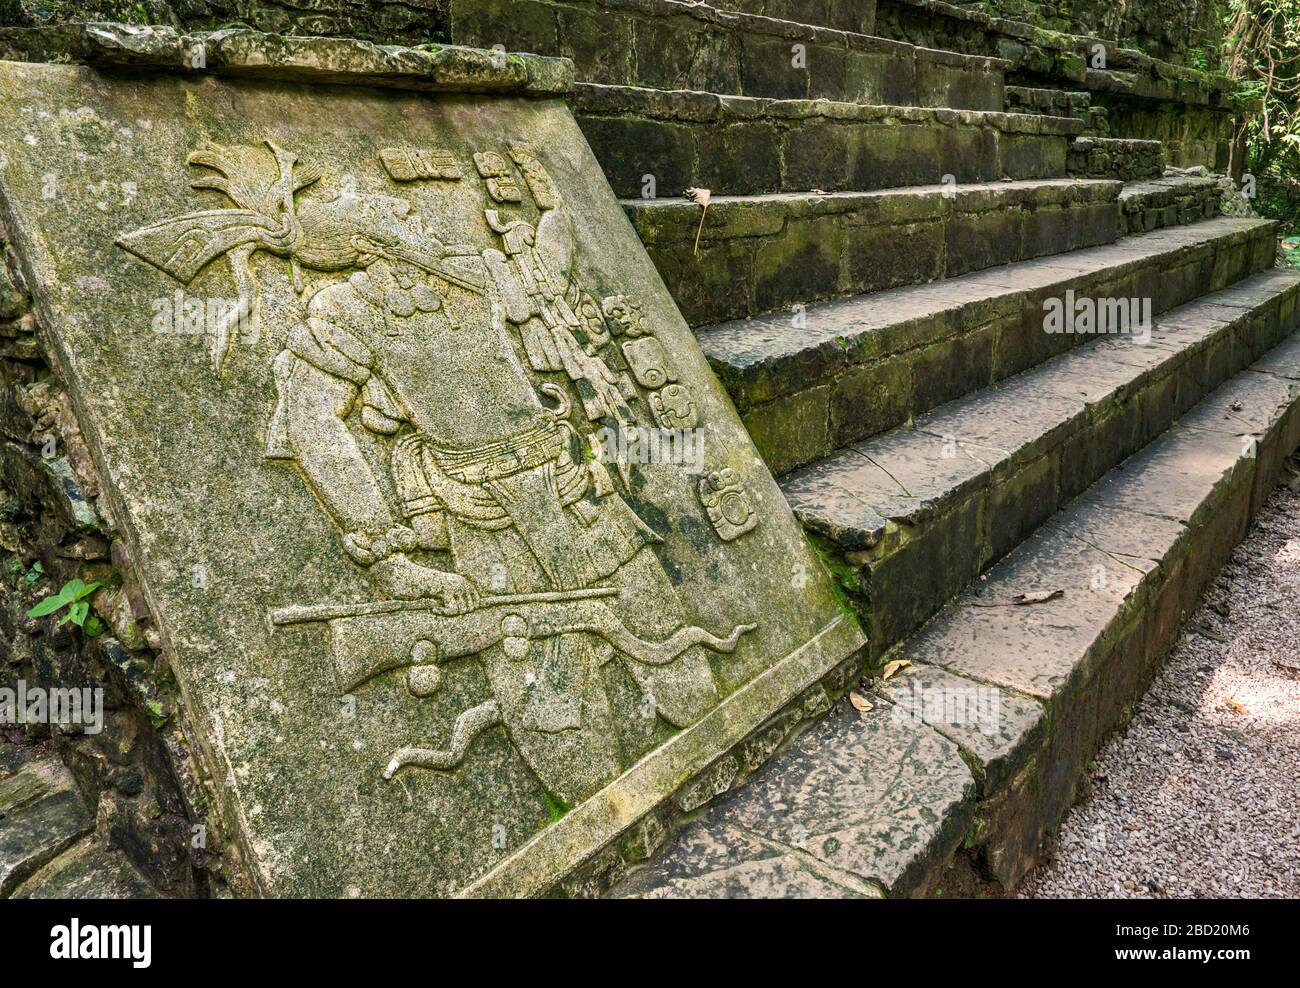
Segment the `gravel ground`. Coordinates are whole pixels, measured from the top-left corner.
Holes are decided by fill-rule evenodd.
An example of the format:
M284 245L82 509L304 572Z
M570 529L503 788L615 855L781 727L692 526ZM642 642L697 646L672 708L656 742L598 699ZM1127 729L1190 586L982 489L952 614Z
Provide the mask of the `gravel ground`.
M1019 894L1027 898L1092 897L1300 897L1300 495L1283 486L1276 492L1179 637L1162 672L1136 708L1135 718L1104 747L1091 769L1091 795L1068 814L1053 857L1028 877Z

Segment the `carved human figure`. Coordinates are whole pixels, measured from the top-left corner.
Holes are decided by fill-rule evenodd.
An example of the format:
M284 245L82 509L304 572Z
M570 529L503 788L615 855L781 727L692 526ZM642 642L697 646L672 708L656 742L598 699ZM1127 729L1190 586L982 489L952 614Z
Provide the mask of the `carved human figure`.
M305 318L292 327L274 368L279 397L265 438L268 458L293 460L342 533L342 548L369 576L381 599L431 600L446 614L471 613L488 597L612 588L607 606L635 636L660 641L683 629L684 610L653 547L662 540L626 502L600 464L588 461L580 434L570 420L573 394L590 420L630 418L619 375L584 346L574 304L581 294L570 275L574 246L563 209L544 209L536 225L485 211L494 246L448 245L426 230L405 199L349 191L331 199L308 197L292 204L294 239L281 248L295 266L347 275L306 297ZM718 701L709 660L697 644L663 665L637 661L597 634L575 631L490 646L479 653L494 699L462 715L454 730L456 755L415 747L399 753L388 773L405 764L445 767L458 762L475 733L504 722L515 746L551 792L574 804L617 776L637 751L626 750L637 733L615 716L607 687L619 669L641 690L644 710L679 728L696 721Z

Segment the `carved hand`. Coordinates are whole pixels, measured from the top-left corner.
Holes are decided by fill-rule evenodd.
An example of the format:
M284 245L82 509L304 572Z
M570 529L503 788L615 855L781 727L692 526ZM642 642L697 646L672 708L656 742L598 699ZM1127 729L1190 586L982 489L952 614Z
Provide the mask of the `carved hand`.
M430 598L437 599L448 614L458 614L477 609L481 600L478 590L470 581L456 573L447 572L413 562L403 554L397 553L370 566L370 574L381 592L394 598L411 600Z
M443 572L439 574L441 586L437 595L440 599L448 614L459 614L477 609L481 602L481 595L473 583L458 574Z

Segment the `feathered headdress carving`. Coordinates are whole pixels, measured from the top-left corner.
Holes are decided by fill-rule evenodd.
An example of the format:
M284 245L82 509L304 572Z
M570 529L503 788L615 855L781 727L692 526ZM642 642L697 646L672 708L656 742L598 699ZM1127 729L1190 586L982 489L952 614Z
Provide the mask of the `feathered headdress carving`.
M478 255L473 246L447 247L421 229L417 217L402 219L410 204L384 196L345 194L328 201L311 200L299 208L294 196L323 177L319 167L301 164L297 156L268 140L264 142L274 158L275 174L268 169L265 151L251 147L228 147L207 143L187 156L187 164L208 171L190 183L193 189L220 191L235 207L199 211L171 218L119 236L117 245L187 285L209 264L225 256L238 292L239 305L215 326L211 357L214 369L220 377L233 342L233 331L242 316L256 317L257 289L249 260L261 249L291 261L295 289L302 291L301 266L335 271L360 263L363 258L380 256L408 262L474 293L483 293L483 283L473 271L444 263L447 256Z
M226 256L238 292L239 306L214 327L212 358L214 370L221 376L232 343L234 329L242 315L252 316L256 302L256 286L249 262L256 250L267 250L279 256L291 257L303 238L294 203L294 194L321 178L320 168L298 165L298 157L268 139L264 142L273 154L278 175L267 176L263 158L251 148L230 148L208 143L189 155L186 163L212 171L190 182L192 188L219 191L237 208L204 210L179 216L118 236L116 244L187 285L211 262Z

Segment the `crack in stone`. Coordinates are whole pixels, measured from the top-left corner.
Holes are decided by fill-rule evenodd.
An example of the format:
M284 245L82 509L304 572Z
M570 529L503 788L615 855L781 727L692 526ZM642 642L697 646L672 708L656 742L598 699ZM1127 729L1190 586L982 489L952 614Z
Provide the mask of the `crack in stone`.
M875 881L829 864L805 849L784 843L754 831L749 828L732 824L741 832L757 843L770 850L793 857L797 862L810 870L818 877L864 895L885 895L884 890ZM809 835L822 837L831 835Z
M855 453L861 456L883 473L903 492L905 496L911 498L915 497L905 485L887 469L880 464L864 451L857 447L848 447Z
M1066 528L1066 534L1077 541L1103 554L1112 559L1118 564L1133 570L1143 578L1147 575L1145 571L1121 558L1115 553L1093 542L1071 529ZM1158 566L1160 565L1160 561L1149 557L1135 555L1134 558L1144 558Z

